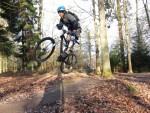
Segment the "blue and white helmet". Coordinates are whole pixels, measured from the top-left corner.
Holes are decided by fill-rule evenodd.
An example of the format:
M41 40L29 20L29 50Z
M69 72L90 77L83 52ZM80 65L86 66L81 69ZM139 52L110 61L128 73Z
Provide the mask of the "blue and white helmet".
M57 12L64 11L65 11L65 6L62 5L57 8Z

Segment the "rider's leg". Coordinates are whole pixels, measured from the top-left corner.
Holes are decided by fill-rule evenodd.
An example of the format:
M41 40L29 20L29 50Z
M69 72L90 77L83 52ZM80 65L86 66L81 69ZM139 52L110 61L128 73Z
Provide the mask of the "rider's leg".
M67 37L66 39L68 43L67 49L65 50L64 51L58 58L57 61L64 61L70 52L70 49L71 51L74 45L75 36L70 36L72 35L68 36Z
M62 53L58 59L58 61L64 61L66 57L67 57L70 52L70 50L72 50L74 46L75 42L76 39L77 41L79 36L80 38L81 28L77 29L76 32L72 35L68 34L66 38L67 42L69 43L67 48L63 53L63 55Z
M60 54L60 55L57 60L58 61L60 61L61 62L65 60L69 53L68 52L68 47L70 42L71 36L70 37L69 33L65 39L67 41L65 41L67 46L66 47L64 50L64 52Z
M75 36L69 36L71 37L69 42L67 50L65 51L68 55L70 52L70 50L72 50L74 46Z

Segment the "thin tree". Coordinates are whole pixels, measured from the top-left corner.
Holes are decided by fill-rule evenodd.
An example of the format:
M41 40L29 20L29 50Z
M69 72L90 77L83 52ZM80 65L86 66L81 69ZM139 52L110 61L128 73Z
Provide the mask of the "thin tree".
M121 11L120 0L117 0L117 15L118 23L118 27L120 42L120 48L121 56L122 68L125 73L126 68L125 67L125 62L124 49L124 45L123 34L122 29L123 31L122 27L123 25L122 24L122 20Z
M38 17L39 15L38 24L38 31L41 31L41 26L42 20L42 16L43 4L43 0L38 0L39 9L39 13Z
M147 0L145 0L145 3L144 0L142 0L146 14L148 24L149 26L149 30L150 28L150 19L149 14L148 11L149 13L148 8L148 4Z
M138 12L138 0L136 0L136 25L138 38L141 38L141 33L139 21Z
M90 67L92 65L92 61L91 50L91 38L89 30L88 32L88 47L89 57L89 61Z
M98 28L96 21L96 13L95 0L92 0L93 9L93 13L94 25L94 33L96 48L96 74L99 75L101 74L100 59L100 56L99 47L100 49L99 44L100 44L99 40L100 40L98 35L98 31L97 26Z
M125 38L127 42L127 47L128 61L128 71L129 73L133 73L132 67L131 56L131 44L129 31L128 24L127 11L127 0L125 0L123 1L124 5L124 17L125 21L124 19L125 23Z
M0 75L2 72L2 54L0 50Z
M100 23L100 28L101 34L100 32L101 42L101 48L102 52L101 50L102 56L101 54L102 58L102 76L107 77L111 77L112 75L110 64L109 52L108 43L107 37L106 24L105 11L104 0L100 0L99 2L99 6L100 20L101 18Z

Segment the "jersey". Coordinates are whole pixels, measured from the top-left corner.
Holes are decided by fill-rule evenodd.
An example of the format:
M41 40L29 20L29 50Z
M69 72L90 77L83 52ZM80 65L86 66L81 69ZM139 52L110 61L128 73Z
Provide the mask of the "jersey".
M75 17L77 21L81 21L80 20L76 14L70 11L68 11L68 14L70 14Z
M67 29L72 31L73 30L78 30L76 29L81 28L79 22L79 18L78 20L77 16L75 16L72 12L71 14L69 10L69 13L67 12L66 11L64 17L60 19L60 23L62 23L68 27L69 28Z

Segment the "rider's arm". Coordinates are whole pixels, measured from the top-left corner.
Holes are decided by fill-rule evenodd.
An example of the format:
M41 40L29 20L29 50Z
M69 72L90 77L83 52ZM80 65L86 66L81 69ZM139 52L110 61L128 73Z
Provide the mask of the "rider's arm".
M56 25L56 26L60 31L62 29L63 25L63 21L64 20L60 19L59 24Z

